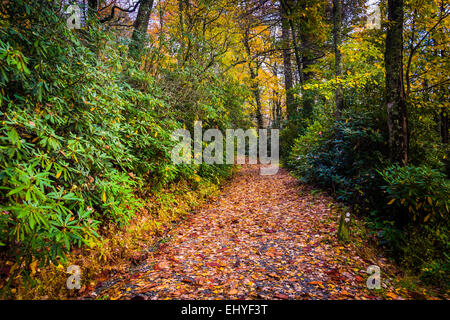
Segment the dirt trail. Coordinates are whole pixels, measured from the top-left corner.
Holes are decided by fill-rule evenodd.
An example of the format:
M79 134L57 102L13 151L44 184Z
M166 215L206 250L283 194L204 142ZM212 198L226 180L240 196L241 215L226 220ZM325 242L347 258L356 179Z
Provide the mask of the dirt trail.
M379 258L365 260L358 256L355 243L344 245L337 241L336 233L339 216L331 198L323 195L311 195L311 188L301 185L283 169L273 176L260 176L258 165L246 165L228 184L217 201L204 206L169 233L170 239L153 254L139 271L128 274L109 289L100 293L101 297L113 299L322 299L374 299L380 297L400 298L391 288L377 293L366 288L366 269L376 259L380 266L386 266L386 260Z

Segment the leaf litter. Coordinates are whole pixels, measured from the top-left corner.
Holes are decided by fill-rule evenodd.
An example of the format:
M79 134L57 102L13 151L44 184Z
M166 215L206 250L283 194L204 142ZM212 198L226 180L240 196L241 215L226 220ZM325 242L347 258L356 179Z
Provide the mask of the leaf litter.
M185 221L169 232L165 242L159 245L158 251L150 251L144 264L119 278L108 280L110 284L84 298L135 299L145 300L165 299L409 299L408 292L405 288L394 288L392 278L397 271L383 256L364 257L358 256L359 246L368 246L361 239L343 244L339 242L336 234L340 214L332 198L321 193L317 195L310 186L300 184L282 168L276 175L266 176L259 175L259 165L244 165L223 191L218 199L202 206ZM368 266L375 263L381 268L383 287L379 290L368 289L366 285Z

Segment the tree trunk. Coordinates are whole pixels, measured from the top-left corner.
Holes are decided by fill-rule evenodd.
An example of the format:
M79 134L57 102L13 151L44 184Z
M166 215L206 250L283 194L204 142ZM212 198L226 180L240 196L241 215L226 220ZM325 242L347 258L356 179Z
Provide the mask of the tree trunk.
M339 48L341 44L342 38L342 11L341 0L333 0L333 44L335 56L335 76L336 80L342 78L342 69L341 52ZM338 81L336 84L335 98L336 108L336 117L340 118L342 111L344 108L344 102L342 85Z
M438 102L442 105L440 113L440 126L441 140L443 144L449 144L449 123L448 114L450 110L449 108L446 108L445 102L448 101L448 92L447 88L445 84L441 84L439 88L441 95ZM447 58L447 50L441 49L436 52L437 56L445 61ZM440 5L440 17L445 13L444 1ZM433 36L432 38L435 46L439 43Z
M448 135L449 137L449 126L448 115L444 109L443 107L440 113L441 119L441 133L442 143L444 144L448 144L449 142Z
M88 19L92 17L92 18L96 18L97 14L98 6L98 0L88 0L88 10L87 8L88 15Z
M281 101L279 97L279 93L275 90L273 90L272 99L272 111L273 117L272 128L278 128L280 127L281 113Z
M261 103L259 86L257 85L256 84L254 89L253 87L253 91L257 107L256 112L256 116L258 128L264 128L264 125L262 113L262 107Z
M292 22L290 20L290 25L292 37L294 48L295 57L297 66L297 70L299 79L299 83L303 89L304 82L303 61L303 54L301 46L301 43L299 47L296 33L295 28Z
M243 41L249 59L248 64L250 74L251 84L251 90L255 100L256 108L256 117L258 128L263 128L264 124L262 114L262 108L259 85L257 81L258 71L259 67L257 61L256 66L253 66L254 61L251 59L252 55L251 54L251 50L249 42L249 31L248 29L244 31Z
M302 68L303 78L304 84L313 77L313 73L307 70L308 67L314 63L309 57L307 50L307 48L311 46L311 41L306 35L299 33L299 42L301 43L302 57ZM315 98L314 95L314 90L302 91L302 107L305 115L311 114L313 107Z
M291 62L290 38L289 35L289 24L284 6L280 4L280 12L282 28L283 66L284 64L284 79L286 95L286 103L287 115L288 119L292 118L295 113L294 97L292 92L293 84L293 80Z
M130 45L130 55L134 58L139 58L141 50L145 47L145 43L150 16L152 10L153 4L153 0L141 0L140 3L136 19L134 23L134 28Z
M288 18L288 21L292 38L294 48L294 52L297 68L299 82L302 87L304 83L303 64L302 59L303 56L301 48L298 43L298 39L295 27L293 20ZM280 5L284 11L286 17L291 17L293 8L292 7L292 0L281 0Z
M98 9L98 0L88 0L88 5L89 9L96 12Z
M393 161L399 163L407 164L408 160L408 135L407 108L404 94L403 77L403 5L403 0L388 0L388 16L389 24L386 36L385 61L386 77L386 94L387 120L389 135L390 156Z

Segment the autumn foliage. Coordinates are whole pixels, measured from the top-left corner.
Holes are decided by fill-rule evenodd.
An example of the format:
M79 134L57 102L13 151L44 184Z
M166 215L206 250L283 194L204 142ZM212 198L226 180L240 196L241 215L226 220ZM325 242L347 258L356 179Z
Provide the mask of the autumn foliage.
M148 298L269 298L285 299L318 298L330 299L353 298L363 299L413 297L410 291L387 286L373 296L363 288L363 269L381 250L380 264L411 278L413 285L430 285L442 293L448 289L450 265L449 240L449 185L450 165L448 84L449 5L446 1L386 0L373 5L361 0L234 0L46 1L13 0L0 2L0 283L3 298L76 297L102 291L107 298L129 298L146 290ZM246 167L230 184L235 187L215 207L208 202L219 193L219 186L240 168L230 165L172 164L172 131L183 128L193 132L194 122L201 120L204 128L280 129L281 162L296 179L284 172L267 180L254 176L254 167ZM143 289L129 290L122 281L112 288L101 288L100 283L117 273L130 277L127 266L142 263L148 268L130 281ZM69 293L64 286L67 264L81 264L86 272L82 291ZM68 29L68 2L81 6L81 28ZM182 251L162 245L170 232ZM296 272L303 267L318 274L307 276ZM189 245L201 236L207 238L196 244L197 251ZM202 261L212 269L205 271L194 262ZM163 251L149 255L155 244ZM141 279L149 271L153 283ZM199 216L189 216L202 204ZM336 234L345 226L345 238ZM273 271L266 262L282 269ZM347 212L353 219L344 223Z

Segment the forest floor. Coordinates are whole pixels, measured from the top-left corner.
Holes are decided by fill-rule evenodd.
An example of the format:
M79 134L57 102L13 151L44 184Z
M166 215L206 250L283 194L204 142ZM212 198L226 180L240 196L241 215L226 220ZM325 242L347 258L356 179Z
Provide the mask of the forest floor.
M157 249L151 250L145 262L121 276L106 281L84 298L109 299L400 299L417 298L417 292L412 296L410 291L398 285L399 272L371 243L366 233L361 231L361 222L352 217L351 226L351 241L344 243L338 242L336 233L342 209L332 198L308 186L299 184L286 170L280 169L276 175L266 176L259 175L259 165L245 165L225 187L217 199L200 207L183 222L170 231L159 241ZM366 271L369 265L378 265L381 269L381 289L368 289L365 282L369 276ZM431 298L428 293L422 290L423 298Z

